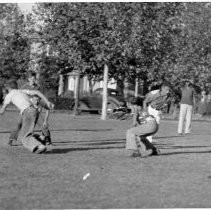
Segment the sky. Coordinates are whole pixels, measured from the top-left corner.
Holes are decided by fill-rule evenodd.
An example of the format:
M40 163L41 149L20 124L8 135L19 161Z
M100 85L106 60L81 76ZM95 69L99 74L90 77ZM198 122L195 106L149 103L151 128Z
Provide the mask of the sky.
M23 12L27 13L31 12L32 8L32 7L34 3L18 3L18 5Z

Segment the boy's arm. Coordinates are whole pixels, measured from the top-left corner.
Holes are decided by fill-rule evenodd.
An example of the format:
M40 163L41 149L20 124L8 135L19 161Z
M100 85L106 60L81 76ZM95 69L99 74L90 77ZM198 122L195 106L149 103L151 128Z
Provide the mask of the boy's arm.
M151 102L152 101L152 97L151 97L150 93L148 93L145 98L143 102L143 108L146 112L147 110L147 104Z
M0 114L2 115L5 111L7 106L9 105L7 104L3 104L3 105L0 110Z
M147 103L146 98L143 102L143 109L146 110L147 110Z
M49 101L44 95L44 93L43 95L40 91L36 90L21 90L24 92L29 95L37 95L46 103L49 108L49 109L53 109L54 108L54 104Z
M0 114L2 115L5 111L7 107L10 103L11 99L10 94L9 94L7 95L6 95L2 106L0 110Z
M44 118L43 127L47 127L48 125L48 121L50 113L50 110L46 109L45 117Z

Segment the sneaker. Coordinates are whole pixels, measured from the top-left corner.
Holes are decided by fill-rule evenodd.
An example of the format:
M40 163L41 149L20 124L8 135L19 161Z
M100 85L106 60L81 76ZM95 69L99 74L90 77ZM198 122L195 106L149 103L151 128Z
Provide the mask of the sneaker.
M152 155L157 155L161 154L161 151L159 149L155 148L151 149L153 150Z
M48 149L43 145L41 144L39 145L35 148L33 152L37 154L42 154L43 153Z

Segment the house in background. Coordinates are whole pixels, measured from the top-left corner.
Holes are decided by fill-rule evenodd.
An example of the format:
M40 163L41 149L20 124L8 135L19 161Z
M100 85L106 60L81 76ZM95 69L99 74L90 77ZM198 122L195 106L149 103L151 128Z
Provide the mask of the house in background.
M76 91L78 72L76 71L72 71L72 72L62 75L60 75L60 83L59 87L60 87L58 91L58 95L60 95L63 93L68 92L72 92L75 98L76 96ZM90 86L90 83L87 76L82 76L84 77L80 78L80 84L79 89L80 95L87 94L90 92L90 89L91 88L91 90L94 91L98 88L103 88L103 81L95 81L97 82L92 81L92 87L91 87ZM108 88L116 89L117 87L117 82L113 79L111 79L108 83Z
M64 95L67 93L71 94L71 96L76 97L78 71L73 71L66 74L60 76L59 88L58 93L59 96ZM91 80L92 84L90 88L90 82L87 76L84 76L80 78L80 82L79 91L80 96L89 94L93 92L97 89L99 88L103 88L103 80L99 81L92 81ZM125 88L120 87L115 79L112 79L108 81L108 88L117 90L121 93L119 94L124 94L125 98L129 98L134 96L135 94L135 84L132 84L128 82L125 82L124 85ZM138 93L139 98L144 96L140 93L143 93L143 83L139 81L138 88Z

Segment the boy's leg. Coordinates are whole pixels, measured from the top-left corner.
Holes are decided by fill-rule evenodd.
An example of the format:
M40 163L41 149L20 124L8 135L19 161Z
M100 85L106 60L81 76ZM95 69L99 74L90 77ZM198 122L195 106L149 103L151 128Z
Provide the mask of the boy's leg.
M145 138L145 136L153 134L156 132L157 132L158 126L154 119L144 124L142 124L138 126L132 128L127 131L126 142L126 149L130 149L136 151L137 149L142 157L150 155L149 152L146 151L146 146L139 137L140 136Z
M161 117L160 116L160 112L157 110L153 108L149 105L148 108L148 113L153 116L155 117L157 124L161 123L160 122ZM152 134L151 136L147 136L148 141L152 143L153 141L153 139Z
M49 128L47 126L43 126L42 129L42 134L45 138L45 140L47 145L53 145L51 140L51 136Z
M149 154L148 153L147 148L145 144L143 143L142 138L144 137L138 136L136 138L136 142L138 149L139 152L141 157L145 157L151 155Z
M19 133L21 129L22 125L22 118L20 117L19 116L18 121L16 125L16 126L13 131L11 131L9 138L8 145L12 146L13 141L17 141Z
M159 148L158 150L151 142L147 141L149 140L145 137L147 136L143 136L141 139L141 140L145 146L146 148L146 152L147 150L146 154L147 156L152 155L156 155L160 154Z
M184 104L180 104L179 118L178 127L178 134L182 134L183 132L183 125L186 113L186 105Z
M187 105L186 121L185 126L185 134L189 134L191 131L191 122L192 118L193 106L189 105Z
M34 128L36 124L37 114L38 116L38 111L32 107L30 107L24 111L22 115L22 122L21 139L24 147L31 151L31 152L35 152L40 153L40 151L43 152L46 150L46 147L33 136Z
M126 137L126 148L127 150L131 150L135 151L139 148L137 148L136 140L136 136L133 131L133 128L131 128L127 130Z
M37 119L37 123L40 128L41 126L42 134L45 138L47 146L48 145L53 145L52 143L50 131L48 127L49 126L43 126L43 121L44 121L43 117L39 111L39 113Z

